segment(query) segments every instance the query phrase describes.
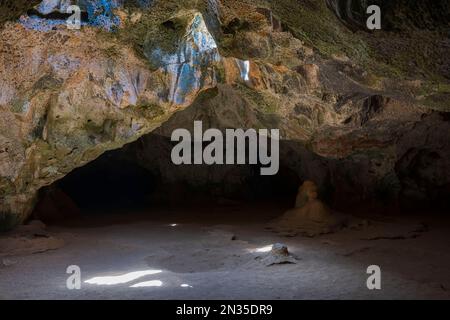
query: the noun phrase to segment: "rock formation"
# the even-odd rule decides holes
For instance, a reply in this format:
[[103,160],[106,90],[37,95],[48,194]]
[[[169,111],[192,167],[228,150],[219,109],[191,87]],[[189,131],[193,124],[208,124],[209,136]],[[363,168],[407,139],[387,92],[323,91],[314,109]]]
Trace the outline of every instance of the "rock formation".
[[270,251],[266,254],[262,256],[256,258],[261,261],[264,265],[269,267],[274,265],[289,264],[294,264],[298,261],[295,257],[291,255],[286,245],[277,243],[272,246]]
[[290,234],[303,234],[308,236],[312,236],[329,233],[340,229],[348,225],[350,221],[350,218],[336,212],[332,212],[327,206],[318,199],[318,188],[312,181],[306,181],[299,189],[299,190],[296,200],[295,208],[286,212],[283,216],[275,221],[273,225],[278,232],[286,232]]

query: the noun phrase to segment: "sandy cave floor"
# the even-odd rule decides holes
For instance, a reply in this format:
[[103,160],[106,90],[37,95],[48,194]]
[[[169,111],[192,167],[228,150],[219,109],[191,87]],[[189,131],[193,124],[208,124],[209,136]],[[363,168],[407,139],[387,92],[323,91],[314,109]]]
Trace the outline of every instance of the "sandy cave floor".
[[[62,248],[33,254],[3,256],[4,265],[0,266],[0,299],[6,299],[383,299],[450,299],[450,220],[437,217],[383,218],[372,217],[370,226],[359,230],[348,230],[312,238],[283,236],[266,229],[263,221],[268,221],[277,214],[277,209],[266,206],[257,207],[206,209],[201,213],[192,209],[155,209],[153,214],[114,214],[89,216],[63,225],[46,227],[48,233],[66,243]],[[297,259],[297,263],[266,266],[259,258],[268,254],[255,251],[274,243],[284,243]],[[146,275],[121,284],[103,285],[84,282],[95,277],[119,276],[138,271],[149,271]],[[368,265],[380,265],[382,272],[382,289],[371,291],[366,286]],[[81,269],[82,286],[80,290],[68,290],[66,268],[70,265],[78,265]],[[131,287],[147,281],[147,287]],[[161,270],[157,274],[151,270]]]

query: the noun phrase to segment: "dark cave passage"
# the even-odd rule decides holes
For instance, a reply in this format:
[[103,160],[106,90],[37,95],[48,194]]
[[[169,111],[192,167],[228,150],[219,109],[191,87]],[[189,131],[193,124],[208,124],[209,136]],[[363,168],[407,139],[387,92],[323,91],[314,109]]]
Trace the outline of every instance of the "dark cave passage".
[[[107,152],[92,162],[75,170],[60,180],[40,191],[40,198],[32,216],[48,223],[75,219],[81,216],[133,213],[140,212],[152,217],[155,208],[177,208],[204,211],[220,208],[247,206],[252,204],[275,207],[280,214],[294,205],[296,196],[301,180],[294,171],[286,167],[281,166],[277,175],[271,176],[261,176],[259,165],[196,165],[176,166],[172,164],[170,156],[171,142],[166,138],[155,135],[150,135],[120,149]],[[230,214],[240,215],[237,210],[229,210]]]
[[134,208],[143,206],[147,195],[153,192],[155,188],[156,178],[146,170],[133,162],[115,157],[115,153],[107,153],[95,161],[74,171],[56,184],[63,192],[71,197],[80,209],[113,209],[119,207],[127,207]]
[[[319,189],[320,199],[335,211],[356,215],[366,214],[401,215],[409,215],[421,213],[448,213],[447,206],[448,185],[437,188],[434,181],[428,178],[438,176],[440,171],[430,172],[430,168],[441,168],[443,165],[429,166],[430,160],[436,164],[439,159],[434,153],[412,153],[413,161],[409,158],[401,161],[397,167],[399,184],[397,189],[389,186],[379,185],[369,194],[369,198],[364,198],[364,180],[355,180],[358,175],[352,176],[345,175],[345,171],[366,172],[364,167],[358,169],[351,163],[335,163],[323,162],[317,157],[310,157],[306,154],[292,154],[291,149],[302,150],[296,145],[283,144],[281,149],[282,157],[278,174],[273,176],[261,176],[259,165],[173,165],[171,158],[171,150],[174,145],[169,138],[156,134],[150,134],[120,149],[107,152],[92,162],[70,173],[62,179],[40,191],[40,198],[32,216],[47,223],[64,221],[83,217],[116,214],[123,215],[137,213],[149,218],[162,218],[164,210],[173,210],[188,217],[201,213],[208,218],[224,208],[223,217],[232,217],[259,215],[267,217],[265,207],[272,211],[272,216],[282,214],[287,210],[293,208],[299,187],[305,180],[320,181],[313,176],[325,173]],[[418,196],[419,186],[427,191],[425,200]],[[335,180],[330,180],[326,170],[336,170]],[[295,159],[300,159],[300,170],[294,171]],[[391,194],[398,189],[398,195]],[[346,176],[351,180],[341,180]],[[259,220],[255,216],[253,221]]]

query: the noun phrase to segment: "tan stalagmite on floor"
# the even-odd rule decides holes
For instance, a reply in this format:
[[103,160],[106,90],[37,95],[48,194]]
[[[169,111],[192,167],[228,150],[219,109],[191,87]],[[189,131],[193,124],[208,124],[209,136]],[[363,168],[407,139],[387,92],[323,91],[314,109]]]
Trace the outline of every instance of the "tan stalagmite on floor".
[[287,211],[283,216],[272,223],[274,230],[278,232],[292,234],[292,235],[301,234],[309,236],[314,236],[322,234],[330,233],[351,225],[355,226],[362,223],[349,216],[333,211],[324,204],[318,197],[318,189],[316,184],[311,181],[306,181],[300,186],[296,200],[295,208]]

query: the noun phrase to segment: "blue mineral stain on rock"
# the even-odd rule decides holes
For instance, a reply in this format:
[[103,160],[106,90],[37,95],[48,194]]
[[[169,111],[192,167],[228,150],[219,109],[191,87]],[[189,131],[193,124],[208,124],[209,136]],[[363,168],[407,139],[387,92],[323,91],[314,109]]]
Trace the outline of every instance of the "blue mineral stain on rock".
[[199,82],[197,81],[195,72],[196,72],[195,68],[188,64],[183,64],[181,68],[180,74],[178,82],[178,86],[173,99],[175,103],[180,104],[184,103],[186,97],[190,92],[194,92],[200,88]]
[[55,11],[64,12],[66,11],[67,7],[66,2],[68,1],[52,0],[45,0],[40,3],[36,8],[37,11],[42,14],[45,15],[49,14]]
[[[82,12],[86,12],[88,17],[88,21],[84,21],[80,24],[84,26],[88,25],[103,28],[106,30],[111,31],[120,24],[120,19],[113,14],[113,9],[117,8],[122,5],[123,0],[79,0],[78,4]],[[39,31],[48,31],[59,25],[65,25],[67,21],[60,19],[56,20],[38,16],[22,16],[19,21],[27,28]],[[53,12],[67,13],[67,8],[71,5],[70,1],[64,0],[44,0],[35,8],[41,15],[47,15]]]
[[120,21],[118,17],[113,14],[112,9],[117,8],[119,5],[118,1],[99,0],[95,1],[86,1],[86,10],[88,14],[89,24],[93,26],[102,27],[108,30],[110,30],[114,27],[119,25]]
[[182,104],[186,102],[186,98],[191,94],[200,91],[208,78],[212,84],[216,81],[215,73],[213,65],[221,60],[217,45],[213,37],[208,30],[201,14],[196,13],[187,29],[185,34],[178,45],[178,51],[174,53],[169,53],[165,52],[159,48],[154,48],[148,55],[149,59],[170,74],[171,78],[171,84],[169,98],[170,101],[177,104]]
[[62,25],[66,24],[66,20],[48,20],[35,16],[22,16],[19,20],[19,21],[25,28],[34,30],[39,31],[47,32],[50,31],[56,27]]

